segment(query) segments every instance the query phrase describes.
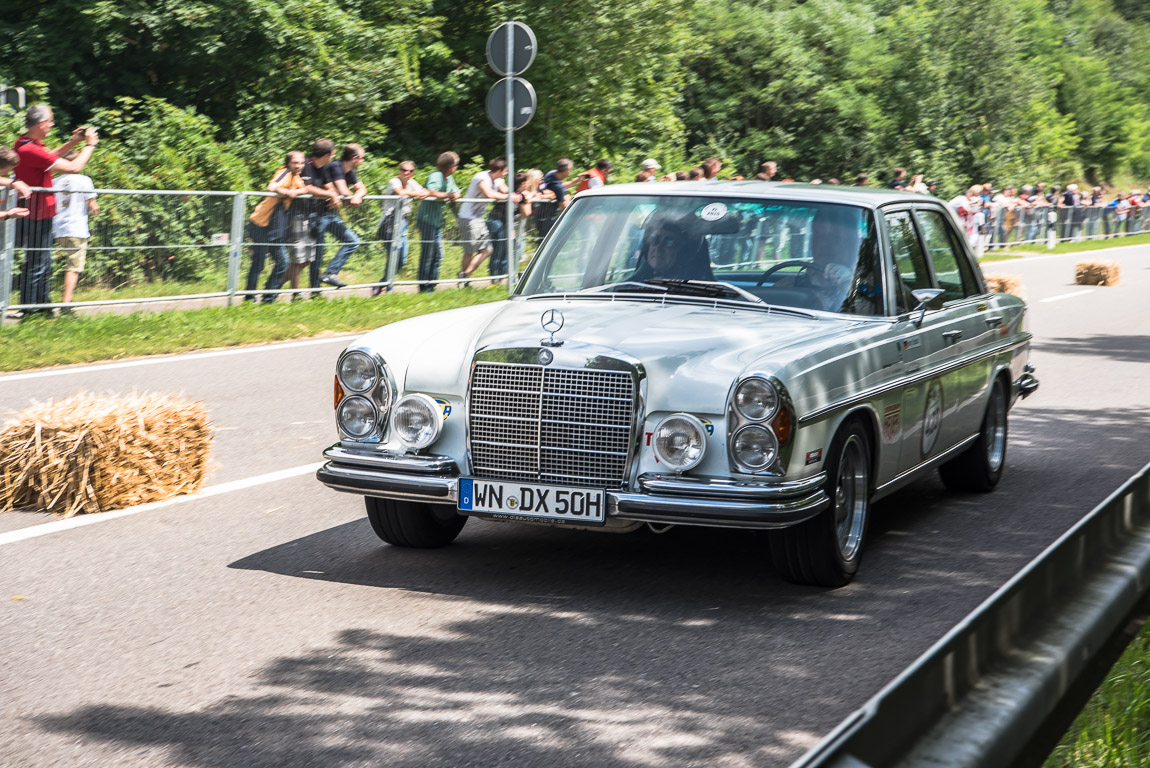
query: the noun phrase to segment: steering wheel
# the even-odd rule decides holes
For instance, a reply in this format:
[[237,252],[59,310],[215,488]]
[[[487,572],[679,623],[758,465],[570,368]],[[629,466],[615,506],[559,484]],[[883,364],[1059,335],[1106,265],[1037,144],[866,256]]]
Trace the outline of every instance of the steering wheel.
[[799,272],[794,276],[798,277],[810,269],[812,263],[804,260],[787,260],[778,263],[766,269],[757,282],[755,287],[760,287],[777,272],[789,267],[800,267]]

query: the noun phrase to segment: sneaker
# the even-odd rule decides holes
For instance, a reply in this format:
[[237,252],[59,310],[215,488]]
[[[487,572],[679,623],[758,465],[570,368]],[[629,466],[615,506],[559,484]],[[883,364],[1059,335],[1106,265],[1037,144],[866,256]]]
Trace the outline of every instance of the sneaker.
[[378,285],[371,287],[370,296],[375,297],[380,296],[383,291],[383,287]]
[[75,315],[74,309],[71,307],[63,307],[59,309],[59,317],[70,317]]
[[320,279],[321,283],[332,286],[336,288],[341,288],[346,287],[347,284],[339,279],[335,274],[323,274]]

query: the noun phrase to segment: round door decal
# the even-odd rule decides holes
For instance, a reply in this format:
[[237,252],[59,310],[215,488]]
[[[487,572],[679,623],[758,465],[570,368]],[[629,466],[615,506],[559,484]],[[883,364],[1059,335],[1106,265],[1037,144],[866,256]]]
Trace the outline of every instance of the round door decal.
[[926,458],[935,447],[940,433],[943,414],[943,394],[941,385],[938,380],[934,380],[929,385],[926,393],[921,442],[922,457]]

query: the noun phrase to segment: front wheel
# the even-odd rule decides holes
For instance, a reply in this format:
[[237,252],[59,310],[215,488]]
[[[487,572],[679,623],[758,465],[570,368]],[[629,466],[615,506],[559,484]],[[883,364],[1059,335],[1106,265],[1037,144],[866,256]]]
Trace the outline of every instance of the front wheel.
[[791,582],[816,586],[839,587],[849,583],[858,570],[869,519],[870,501],[870,440],[866,429],[858,420],[851,420],[842,426],[832,442],[828,453],[826,482],[824,489],[831,502],[829,507],[807,521],[773,533],[770,540],[772,556],[781,576]]
[[395,546],[413,548],[438,548],[451,543],[458,535],[467,521],[467,517],[459,514],[450,506],[365,497],[368,518],[373,530],[381,540]]
[[939,467],[940,476],[945,486],[951,491],[990,492],[997,486],[1004,470],[1008,435],[1006,386],[1002,379],[996,379],[992,388],[991,395],[978,437],[972,446],[955,458]]

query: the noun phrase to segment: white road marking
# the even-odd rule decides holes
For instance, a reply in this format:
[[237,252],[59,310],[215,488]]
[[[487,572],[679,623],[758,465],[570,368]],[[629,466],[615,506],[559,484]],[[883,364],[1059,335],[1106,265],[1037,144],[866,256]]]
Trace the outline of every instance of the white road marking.
[[6,375],[0,375],[0,384],[14,381],[75,374],[84,374],[101,371],[160,364],[179,361],[238,355],[247,353],[347,341],[363,334],[356,333],[301,341],[255,345],[196,353],[185,353],[143,358],[120,362],[73,366]]
[[1094,289],[1087,289],[1041,299],[1040,302],[1052,302],[1084,295],[1092,293]]
[[323,462],[319,462],[207,487],[197,493],[123,509],[99,513],[80,515],[69,518],[41,524],[0,534],[0,546],[54,533],[94,524],[143,512],[207,498],[299,476],[314,472],[322,466]]

